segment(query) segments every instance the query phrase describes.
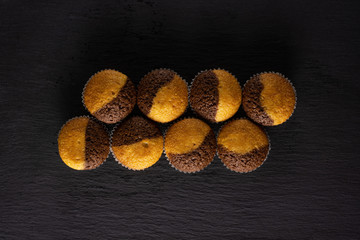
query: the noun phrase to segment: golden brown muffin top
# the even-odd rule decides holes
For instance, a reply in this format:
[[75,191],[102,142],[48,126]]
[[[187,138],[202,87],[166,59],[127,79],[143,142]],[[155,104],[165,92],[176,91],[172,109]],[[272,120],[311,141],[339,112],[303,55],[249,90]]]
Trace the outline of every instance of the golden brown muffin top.
[[177,118],[182,115],[186,109],[188,104],[188,89],[187,85],[183,79],[179,75],[175,74],[172,80],[168,83],[160,88],[156,94],[155,98],[153,99],[153,103],[149,113],[147,116],[155,121],[160,122],[169,122]]
[[160,158],[162,154],[163,150],[163,136],[147,139],[143,139],[139,142],[134,143],[129,145],[115,146],[112,147],[112,150],[118,162],[124,166],[130,169],[135,170],[142,170],[147,168],[151,166],[157,162]]
[[237,111],[240,106],[242,98],[242,93],[240,85],[237,80],[233,75],[226,71],[221,69],[212,70],[215,74],[217,78],[219,83],[217,87],[219,95],[219,100],[215,117],[215,121],[218,122],[224,121],[232,117]]
[[222,145],[224,147],[228,150],[240,154],[245,154],[250,152],[255,149],[259,149],[269,144],[268,138],[266,134],[260,127],[253,123],[249,120],[245,119],[237,119],[239,120],[234,120],[228,123],[221,129],[217,139],[218,145]]
[[273,125],[278,125],[286,121],[292,114],[294,110],[296,102],[296,98],[294,89],[290,82],[284,77],[278,74],[274,73],[263,73],[259,75],[259,77],[264,89],[261,92],[260,102],[268,116],[272,119],[274,123]]
[[189,119],[184,119],[176,123],[169,128],[166,134],[165,143],[165,150],[167,154],[181,154],[188,153],[198,148],[203,142],[205,138],[212,129],[204,122],[198,119],[192,118],[187,118]]
[[79,170],[83,170],[85,167],[85,150],[86,140],[85,142],[86,129],[90,118],[84,117],[79,117],[69,121],[64,125],[59,134],[58,139],[58,148],[60,156],[64,163],[68,166],[74,169]]

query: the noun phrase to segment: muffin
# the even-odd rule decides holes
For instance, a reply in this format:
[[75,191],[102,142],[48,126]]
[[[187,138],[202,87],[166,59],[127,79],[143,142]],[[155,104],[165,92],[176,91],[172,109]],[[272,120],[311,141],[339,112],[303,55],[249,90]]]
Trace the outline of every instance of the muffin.
[[125,167],[132,170],[143,170],[155,164],[161,157],[163,150],[163,135],[157,126],[152,122],[142,117],[135,116],[126,120],[120,124],[113,130],[112,137],[112,143],[111,150],[116,160]]
[[214,133],[210,127],[204,122],[198,119],[192,118],[184,119],[172,125],[168,130],[165,139],[165,152],[170,163],[173,167],[182,172],[189,173],[197,172],[203,169],[211,163],[216,152],[216,141]]
[[136,103],[136,90],[134,85],[130,79],[123,73],[113,70],[104,70],[97,73],[91,77],[85,86],[83,93],[83,101],[84,105],[90,113],[100,121],[111,124],[118,122],[125,118],[133,109]]
[[217,140],[218,155],[226,167],[232,171],[244,173],[253,171],[263,164],[268,154],[270,147],[269,140],[264,130],[259,126],[246,119],[238,119],[230,122],[223,126],[219,133]]
[[296,102],[296,97],[295,90],[289,80],[279,73],[269,72],[256,74],[247,81],[244,87],[243,96],[243,107],[246,113],[251,119],[260,124],[266,126],[275,126],[284,123],[292,114],[295,108]]
[[241,89],[240,85],[235,77],[227,71],[220,69],[201,71],[194,79],[190,91],[190,104],[193,110],[202,117],[212,122],[222,122],[232,117],[238,110],[240,106],[242,98]]
[[76,170],[87,170],[94,169],[101,165],[106,159],[109,153],[109,136],[104,126],[93,120],[88,117],[83,116],[81,117],[77,117],[70,120],[63,126],[59,133],[58,140],[58,149],[61,158],[66,165]]
[[188,90],[187,83],[177,74],[173,71],[168,69],[157,69],[150,72],[142,78],[138,86],[138,91],[137,102],[140,109],[146,116],[155,121],[162,123],[173,121],[184,113],[188,104]]

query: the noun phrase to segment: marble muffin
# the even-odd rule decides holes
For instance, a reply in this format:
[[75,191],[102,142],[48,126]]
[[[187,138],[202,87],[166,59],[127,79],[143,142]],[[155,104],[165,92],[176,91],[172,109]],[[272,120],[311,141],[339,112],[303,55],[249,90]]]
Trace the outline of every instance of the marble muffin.
[[86,84],[83,91],[83,101],[84,105],[90,113],[100,121],[110,124],[116,123],[122,120],[131,113],[136,103],[136,88],[130,79],[123,73],[113,70],[103,70],[93,75]]
[[135,116],[127,119],[116,126],[112,133],[112,139],[111,150],[116,160],[125,167],[131,170],[143,170],[155,164],[160,158],[163,152],[163,136],[159,128],[154,122],[139,116]]
[[209,165],[212,161],[216,152],[216,139],[213,130],[204,122],[195,118],[187,118],[177,122],[170,127],[167,131],[165,139],[165,150],[168,160],[173,167],[182,172],[187,173],[192,173],[200,171]]
[[189,97],[191,108],[202,117],[211,122],[222,122],[232,117],[238,110],[241,104],[242,98],[242,91],[239,83],[233,75],[222,69],[214,69],[200,72],[193,80],[190,92],[190,97]]
[[270,147],[270,143],[267,135],[261,127],[247,119],[240,119],[236,120],[232,120],[221,128],[217,138],[217,149],[219,157],[226,167],[231,170],[236,172],[245,173],[253,171],[262,165],[268,155]]
[[182,79],[179,75],[172,70],[168,69],[155,69],[144,76],[141,80],[138,86],[137,104],[140,110],[149,118],[157,122],[166,123],[174,120],[181,116],[185,111],[188,105],[188,87],[186,81]]
[[58,148],[60,157],[67,166],[76,170],[88,170],[97,168],[105,161],[109,153],[110,146],[109,136],[104,126],[88,117],[83,116],[81,117],[77,117],[70,120],[63,126],[58,135]]
[[247,115],[249,117],[254,121],[265,126],[273,126],[281,124],[288,120],[291,116],[295,108],[296,102],[296,94],[294,88],[288,79],[281,74],[272,72],[266,72],[264,73],[256,74],[247,81],[244,87],[243,94],[243,108]]

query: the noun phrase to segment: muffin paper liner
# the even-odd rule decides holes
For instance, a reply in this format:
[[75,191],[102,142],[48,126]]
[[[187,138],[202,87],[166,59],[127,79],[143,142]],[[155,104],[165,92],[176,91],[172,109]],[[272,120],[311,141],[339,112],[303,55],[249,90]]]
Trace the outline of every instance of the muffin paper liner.
[[[148,169],[155,165],[161,158],[161,156],[154,164],[149,167],[142,169],[133,169],[126,166],[119,161],[116,156],[112,148],[112,143],[113,135],[118,126],[123,122],[119,122],[118,124],[117,122],[110,133],[110,151],[116,162],[125,168],[132,171],[143,171]],[[163,139],[163,146],[162,153],[161,155],[164,153],[164,149],[165,139],[163,133],[161,129],[158,125],[158,123],[141,115],[136,115],[131,117],[142,117],[148,120],[155,122],[155,123],[157,126],[162,135]]]
[[269,144],[269,149],[265,158],[261,164],[256,168],[250,171],[246,172],[241,172],[235,171],[227,167],[221,158],[218,151],[218,147],[217,148],[216,154],[217,156],[221,161],[224,166],[229,170],[236,173],[241,174],[247,174],[253,172],[261,167],[266,161],[269,155],[271,148],[271,143],[269,135],[263,126],[252,121],[250,118],[246,117],[242,117],[240,118],[232,119],[225,122],[219,129],[216,135],[216,142],[218,146],[218,143],[218,138],[219,134],[224,126],[233,121],[244,119],[251,121],[253,123],[258,126],[264,131],[267,136]]
[[188,96],[188,99],[189,105],[193,113],[194,113],[201,118],[212,123],[216,123],[217,124],[222,123],[227,121],[231,118],[237,113],[241,106],[242,102],[242,96],[241,99],[241,103],[239,107],[235,113],[232,116],[225,120],[220,122],[213,122],[203,117],[195,111],[191,104],[190,99],[190,93],[194,80],[202,73],[207,71],[218,70],[222,70],[227,72],[231,74],[237,81],[240,87],[241,91],[241,93],[243,92],[243,88],[242,88],[240,83],[239,81],[234,74],[229,71],[222,68],[213,68],[209,69],[206,69],[198,72],[192,80],[190,84],[190,88]]
[[[94,170],[98,168],[106,162],[108,157],[109,157],[111,146],[111,141],[110,134],[105,124],[97,119],[91,116],[84,115],[78,116],[77,116],[67,120],[62,126],[59,131],[57,137],[57,142],[61,131],[66,124],[71,121],[78,118],[84,117],[94,121],[98,123],[103,127],[107,134],[109,138],[109,151],[105,159],[100,165],[93,169],[88,169],[85,171],[89,171]],[[60,152],[59,155],[60,157]]]
[[[243,89],[245,89],[245,87],[249,80],[256,76],[260,75],[261,74],[271,73],[280,75],[282,77],[288,81],[292,87],[294,91],[295,95],[295,103],[294,108],[291,114],[288,118],[287,120],[280,124],[272,126],[265,126],[266,127],[274,127],[279,126],[283,124],[289,120],[291,118],[295,111],[297,103],[297,93],[295,88],[290,80],[285,76],[281,73],[272,71],[264,71],[266,72],[262,72],[254,74],[245,82]],[[248,118],[250,119],[254,122],[250,117]],[[262,126],[264,126],[258,123],[256,123]],[[246,115],[248,114],[245,111]]]
[[[100,70],[93,74],[88,80],[85,84],[82,91],[82,103],[84,107],[89,113],[92,117],[97,119],[98,121],[103,122],[99,119],[98,119],[94,116],[90,112],[86,106],[84,100],[84,93],[87,86],[90,80],[97,74],[103,71],[110,70],[120,72],[120,71],[113,69],[104,69]],[[124,119],[131,114],[131,113],[134,109],[134,107],[131,111]],[[105,123],[110,125],[114,124],[118,124],[116,123]],[[126,74],[122,73],[125,75],[129,78]],[[119,121],[120,122],[123,120]]]
[[[183,117],[175,121],[172,125],[167,128],[164,134],[164,150],[165,156],[170,166],[176,170],[176,171],[187,174],[194,174],[202,171],[209,167],[214,160],[215,154],[216,156],[217,148],[217,143],[216,146],[216,150],[212,160],[211,161],[207,166],[200,170],[193,172],[185,172],[178,169],[174,166],[171,163],[165,149],[165,145],[166,135],[169,129],[175,124],[183,120],[188,119],[196,119],[200,120],[204,122],[208,125],[210,125],[201,119],[194,117]],[[215,133],[212,128],[213,127],[209,126],[211,130],[212,131]],[[216,135],[215,137],[215,141],[216,139]]]
[[[167,68],[157,68],[153,69],[148,72],[141,78],[139,84],[142,80],[142,79],[153,71],[156,70],[166,70],[174,72],[177,75],[184,81],[187,87],[188,91],[188,103],[185,109],[182,114],[173,120],[168,122],[158,122],[150,118],[144,113],[143,113],[138,104],[137,104],[140,111],[148,118],[157,123],[162,124],[168,124],[173,122],[180,118],[181,118],[182,115],[188,110],[189,106],[189,100],[190,88],[188,82],[179,74],[175,71],[173,69]],[[138,101],[138,96],[137,99]]]

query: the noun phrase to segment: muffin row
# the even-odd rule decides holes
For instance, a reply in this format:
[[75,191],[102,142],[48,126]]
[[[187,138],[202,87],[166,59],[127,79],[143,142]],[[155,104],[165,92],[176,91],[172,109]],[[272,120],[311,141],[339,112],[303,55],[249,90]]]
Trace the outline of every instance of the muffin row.
[[186,81],[171,69],[156,69],[143,76],[137,88],[125,74],[114,70],[103,70],[92,76],[84,87],[82,97],[84,105],[89,112],[100,121],[110,124],[116,123],[127,117],[132,111],[136,103],[141,111],[149,118],[160,123],[170,122],[180,117],[185,111],[189,102],[192,109],[201,117],[211,122],[217,123],[225,121],[234,116],[242,103],[247,116],[257,123],[266,126],[274,126],[283,123],[291,116],[296,104],[295,90],[289,80],[281,74],[271,72],[256,74],[245,83],[243,92],[237,78],[227,71],[222,69],[205,70],[197,74],[193,80],[189,91]]
[[270,143],[267,135],[261,127],[244,118],[230,121],[221,128],[216,139],[214,132],[204,121],[194,118],[186,118],[178,121],[168,128],[165,135],[165,140],[158,126],[152,121],[140,116],[132,116],[114,127],[111,136],[111,142],[105,127],[100,123],[88,117],[84,116],[71,119],[63,126],[59,134],[59,153],[65,164],[74,169],[79,170],[95,169],[105,161],[111,151],[115,159],[123,166],[131,170],[143,170],[155,164],[160,158],[164,150],[170,165],[180,172],[191,173],[201,171],[212,162],[216,152],[225,166],[232,171],[244,173],[253,171],[265,161],[270,148]]

